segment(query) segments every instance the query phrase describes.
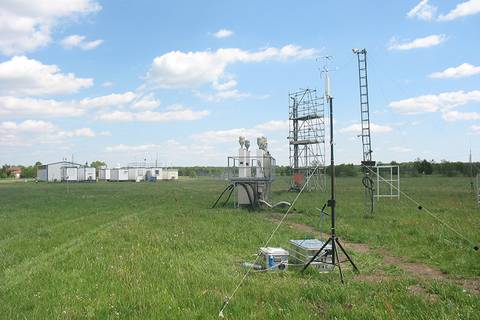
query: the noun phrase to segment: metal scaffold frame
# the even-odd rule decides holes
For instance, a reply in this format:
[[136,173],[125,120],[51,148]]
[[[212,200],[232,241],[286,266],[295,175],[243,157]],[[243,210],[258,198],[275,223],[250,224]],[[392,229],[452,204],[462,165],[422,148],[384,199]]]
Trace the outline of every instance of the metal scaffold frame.
[[289,94],[289,151],[290,166],[293,171],[292,190],[300,190],[306,181],[306,177],[312,175],[306,189],[310,191],[315,190],[325,190],[325,121],[324,108],[325,100],[323,96],[318,97],[315,89],[303,89]]
[[374,168],[376,171],[376,192],[374,196],[377,200],[381,198],[395,198],[400,199],[400,169],[398,165],[378,165]]

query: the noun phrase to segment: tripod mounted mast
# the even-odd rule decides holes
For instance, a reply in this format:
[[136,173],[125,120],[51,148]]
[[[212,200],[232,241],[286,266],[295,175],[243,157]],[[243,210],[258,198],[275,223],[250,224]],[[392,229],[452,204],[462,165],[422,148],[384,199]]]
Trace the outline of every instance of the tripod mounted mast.
[[335,172],[334,149],[333,110],[333,96],[331,95],[330,80],[328,68],[325,66],[323,71],[325,79],[325,98],[329,106],[330,146],[330,167],[331,197],[327,202],[328,207],[332,210],[330,215],[331,221],[331,233],[329,238],[302,269],[302,271],[306,270],[311,263],[315,261],[317,258],[327,246],[330,242],[332,253],[332,260],[331,264],[338,267],[341,281],[342,283],[344,282],[342,269],[341,268],[341,262],[338,255],[339,250],[343,253],[352,266],[354,270],[358,272],[358,269],[351,258],[347,253],[341,244],[336,234],[336,224],[335,226],[336,218],[335,214],[336,212],[336,181]]

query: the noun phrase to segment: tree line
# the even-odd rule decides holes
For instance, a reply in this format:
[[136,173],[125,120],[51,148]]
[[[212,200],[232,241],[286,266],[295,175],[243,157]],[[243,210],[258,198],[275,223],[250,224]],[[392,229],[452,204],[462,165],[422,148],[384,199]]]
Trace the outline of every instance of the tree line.
[[[451,177],[458,176],[475,176],[480,173],[480,162],[471,163],[461,162],[451,162],[444,160],[437,162],[433,160],[429,161],[425,159],[421,159],[417,158],[415,161],[399,163],[394,161],[384,164],[398,165],[400,169],[400,176],[413,176],[430,175],[434,174]],[[225,177],[225,168],[213,166],[194,166],[190,167],[178,167],[179,176],[193,177],[216,177],[220,178]],[[361,175],[363,171],[361,165],[349,164],[340,164],[335,166],[335,173],[337,177],[353,177]],[[37,174],[37,167],[43,164],[41,162],[37,162],[30,166],[24,166],[20,165],[16,166],[22,168],[21,178],[35,178]],[[289,176],[294,172],[290,166],[276,166],[276,176]],[[5,164],[0,169],[0,178],[10,178],[12,175],[9,169],[14,166]],[[96,160],[89,165],[97,169],[106,163],[102,161]],[[330,166],[325,167],[325,173],[330,175]]]
[[[400,176],[411,176],[413,177],[433,174],[451,177],[458,176],[475,176],[480,173],[480,163],[476,162],[471,164],[464,162],[451,162],[444,160],[437,162],[433,160],[429,161],[425,159],[416,159],[415,161],[399,163],[393,161],[389,163],[377,163],[387,165],[399,165]],[[179,167],[179,176],[200,177],[198,176],[225,177],[225,167],[196,166],[191,167]],[[340,164],[335,166],[335,175],[338,177],[355,177],[363,174],[363,169],[361,165],[349,164]],[[278,176],[289,176],[293,174],[293,169],[289,166],[277,166],[274,173]],[[325,169],[325,174],[330,175],[330,168],[328,165]],[[394,168],[394,175],[396,173]]]

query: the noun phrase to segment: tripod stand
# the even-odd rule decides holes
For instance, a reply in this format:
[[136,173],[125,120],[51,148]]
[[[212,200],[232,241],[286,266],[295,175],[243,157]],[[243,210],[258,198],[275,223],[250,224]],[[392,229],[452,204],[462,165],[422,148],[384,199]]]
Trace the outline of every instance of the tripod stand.
[[[329,95],[328,89],[327,92],[327,98],[329,103],[330,115],[330,134],[331,174],[331,199],[327,203],[331,210],[331,234],[329,238],[304,267],[303,266],[302,272],[307,269],[310,264],[315,261],[315,260],[326,247],[330,242],[332,250],[332,260],[331,264],[334,266],[338,266],[340,275],[340,279],[343,284],[344,282],[343,273],[341,267],[341,262],[338,253],[339,249],[341,250],[354,269],[355,271],[359,271],[355,264],[351,258],[344,249],[336,235],[335,222],[336,191],[335,188],[335,174],[334,151],[333,128],[333,97]],[[328,74],[325,76],[328,77]]]

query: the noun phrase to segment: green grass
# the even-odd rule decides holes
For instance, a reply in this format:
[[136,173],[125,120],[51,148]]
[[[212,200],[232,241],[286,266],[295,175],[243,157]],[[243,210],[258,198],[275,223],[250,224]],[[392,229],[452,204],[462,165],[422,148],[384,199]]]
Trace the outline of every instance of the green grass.
[[[225,296],[231,293],[243,274],[241,263],[250,259],[275,226],[265,218],[267,212],[254,213],[226,208],[208,209],[225,185],[223,181],[190,179],[176,182],[71,184],[67,188],[65,184],[20,183],[0,185],[0,318],[7,319],[216,319]],[[302,274],[293,269],[283,273],[254,273],[246,281],[224,313],[228,319],[316,319],[320,318],[361,319],[479,319],[480,298],[448,280],[420,279],[383,263],[381,255],[372,253],[352,253],[363,274],[387,274],[393,276],[381,281],[361,281],[347,269],[345,286],[339,285],[337,273],[321,274],[312,270]],[[384,248],[392,254],[440,268],[453,277],[480,277],[480,257],[446,229],[405,201],[381,201],[373,219],[364,217],[362,192],[358,179],[343,178],[338,180],[338,212],[339,234],[345,239]],[[470,238],[479,241],[479,215],[468,192],[468,181],[463,178],[428,178],[402,179],[402,188]],[[297,213],[288,219],[317,227],[319,220],[315,207],[320,207],[328,194],[309,193],[302,196],[296,206]],[[311,235],[284,225],[270,244],[285,247],[288,239],[306,237]],[[279,180],[275,186],[273,199],[290,200],[296,195],[284,191],[287,182]],[[437,298],[431,301],[424,295],[411,293],[410,286],[420,287]]]

